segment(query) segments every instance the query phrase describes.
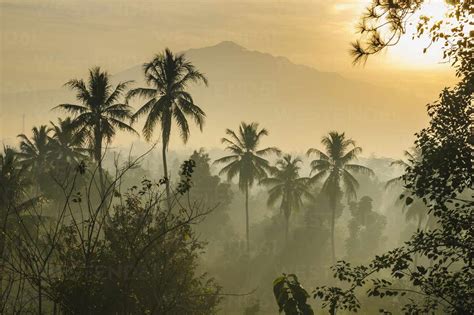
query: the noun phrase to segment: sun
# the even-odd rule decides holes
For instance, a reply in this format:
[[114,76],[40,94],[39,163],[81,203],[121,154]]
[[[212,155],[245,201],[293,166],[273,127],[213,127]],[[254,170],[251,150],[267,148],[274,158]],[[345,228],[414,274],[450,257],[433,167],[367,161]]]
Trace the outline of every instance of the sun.
[[390,48],[387,54],[391,61],[399,67],[405,68],[406,67],[415,68],[426,67],[435,67],[440,65],[443,61],[442,43],[433,43],[428,50],[424,53],[424,49],[429,45],[430,41],[427,36],[412,39],[412,35],[416,33],[416,27],[419,17],[422,15],[430,17],[434,20],[438,20],[445,19],[449,8],[445,1],[441,0],[432,0],[426,2],[421,9],[419,14],[413,16],[410,20],[412,23],[407,25],[407,31],[398,44]]

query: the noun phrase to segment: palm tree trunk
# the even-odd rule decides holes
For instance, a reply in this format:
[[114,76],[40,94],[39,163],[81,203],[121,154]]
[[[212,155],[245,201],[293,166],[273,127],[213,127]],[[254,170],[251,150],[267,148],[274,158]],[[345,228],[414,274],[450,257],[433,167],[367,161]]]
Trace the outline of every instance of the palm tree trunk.
[[103,159],[102,152],[102,139],[101,134],[100,127],[96,127],[94,132],[95,142],[94,153],[94,157],[98,165],[100,192],[99,190],[100,198],[104,198],[105,190],[104,173],[103,175],[102,160]]
[[9,207],[5,207],[6,215],[1,219],[3,220],[2,225],[0,232],[0,292],[1,296],[0,297],[3,296],[3,287],[4,265],[4,257],[6,250],[6,237],[7,223],[9,211]]
[[336,204],[335,200],[331,200],[331,241],[332,261],[333,266],[336,262],[335,245],[335,220]]
[[290,220],[289,216],[285,215],[285,241],[286,245],[288,243],[289,227],[289,218]]
[[39,279],[38,282],[38,313],[39,315],[43,314],[42,309],[42,286],[41,279]]
[[167,160],[166,156],[167,148],[165,143],[163,143],[162,152],[163,163],[164,177],[166,181],[165,183],[166,187],[166,195],[168,210],[171,210],[171,202],[170,183],[170,179],[168,176]]
[[247,250],[248,254],[250,250],[249,239],[249,210],[248,201],[249,197],[248,192],[248,184],[246,184],[245,189],[245,201],[246,219],[246,238]]

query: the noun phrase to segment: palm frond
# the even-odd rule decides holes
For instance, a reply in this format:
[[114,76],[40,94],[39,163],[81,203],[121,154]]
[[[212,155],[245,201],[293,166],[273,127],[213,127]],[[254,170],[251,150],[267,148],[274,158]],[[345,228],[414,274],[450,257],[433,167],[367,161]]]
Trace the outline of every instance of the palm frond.
[[213,164],[226,163],[235,161],[239,159],[239,156],[237,155],[229,155],[231,156],[226,156],[215,160],[213,163]]
[[87,111],[88,109],[87,107],[79,105],[71,104],[61,104],[56,106],[52,109],[62,109],[70,113],[74,114],[83,113]]
[[270,154],[274,154],[278,156],[282,155],[281,154],[281,150],[276,147],[267,147],[267,148],[259,150],[258,150],[254,153],[260,156],[265,156]]
[[329,160],[329,159],[328,155],[321,151],[315,148],[312,148],[308,150],[306,154],[308,157],[312,155],[312,154],[316,154],[318,155],[320,159]]
[[125,99],[128,104],[129,100],[137,96],[141,98],[154,98],[157,96],[157,92],[156,89],[150,88],[136,88],[128,91],[128,92]]
[[346,195],[349,201],[357,198],[357,194],[356,192],[359,187],[359,184],[357,180],[353,177],[351,173],[346,170],[343,170],[342,175],[342,179],[344,184],[345,192]]
[[179,129],[181,137],[184,143],[187,143],[189,136],[190,132],[188,123],[186,118],[182,111],[178,108],[175,108],[173,112],[173,117],[174,117]]
[[374,176],[375,174],[372,169],[369,168],[365,166],[354,164],[345,164],[344,167],[347,170],[353,172],[370,176]]

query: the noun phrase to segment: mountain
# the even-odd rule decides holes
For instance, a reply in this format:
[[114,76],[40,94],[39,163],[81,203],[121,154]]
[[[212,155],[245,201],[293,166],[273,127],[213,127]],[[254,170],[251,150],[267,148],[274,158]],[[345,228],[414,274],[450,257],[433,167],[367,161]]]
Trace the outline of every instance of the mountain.
[[[426,120],[424,103],[411,94],[394,89],[389,89],[345,78],[336,73],[322,72],[307,66],[294,64],[286,58],[249,50],[235,43],[226,41],[213,46],[185,51],[186,56],[209,78],[209,87],[191,87],[196,102],[207,112],[207,122],[203,133],[193,132],[189,143],[191,147],[205,146],[209,147],[220,146],[219,140],[224,134],[225,128],[235,129],[241,121],[257,121],[271,132],[265,144],[278,146],[287,151],[304,151],[309,147],[318,146],[322,135],[331,130],[344,131],[368,152],[374,152],[378,154],[396,156],[413,142],[413,134],[421,128]],[[12,139],[20,131],[22,112],[27,113],[26,128],[52,119],[59,114],[49,110],[58,103],[74,101],[73,95],[64,89],[59,90],[9,94],[2,95],[2,138]],[[141,64],[113,75],[114,82],[134,79],[136,87],[144,84]],[[176,136],[172,141],[171,150],[181,145]],[[124,145],[131,137],[122,137],[119,142]],[[133,105],[137,107],[141,104],[137,100]],[[142,128],[139,122],[137,129]]]

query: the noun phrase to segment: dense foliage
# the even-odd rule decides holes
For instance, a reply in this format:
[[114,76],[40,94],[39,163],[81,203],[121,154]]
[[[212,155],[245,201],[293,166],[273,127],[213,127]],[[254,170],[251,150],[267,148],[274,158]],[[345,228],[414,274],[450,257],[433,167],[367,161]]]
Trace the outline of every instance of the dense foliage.
[[[356,266],[342,260],[332,267],[335,278],[342,282],[339,286],[323,286],[315,288],[314,297],[322,300],[322,306],[334,315],[338,309],[356,311],[360,309],[359,291],[366,291],[367,296],[383,298],[398,302],[393,309],[389,300],[379,312],[388,313],[398,311],[400,303],[403,313],[412,314],[440,312],[454,314],[470,314],[474,308],[472,285],[474,278],[472,259],[474,255],[474,212],[472,165],[473,140],[472,136],[473,92],[473,36],[466,29],[473,12],[471,1],[451,1],[447,21],[433,21],[422,15],[418,28],[418,36],[427,31],[433,42],[445,41],[445,57],[451,62],[461,80],[456,87],[443,89],[438,101],[427,106],[430,121],[429,126],[418,133],[415,145],[420,156],[406,164],[405,174],[400,178],[404,184],[405,192],[401,197],[409,207],[416,202],[423,202],[427,212],[436,222],[425,229],[419,229],[404,245],[374,258],[369,264]],[[419,10],[424,1],[374,1],[363,17],[360,30],[363,35],[367,35],[365,43],[358,42],[353,45],[355,62],[359,62],[389,46],[394,45],[402,35],[408,16]],[[385,25],[389,27],[389,40],[383,40],[382,29]],[[442,27],[450,23],[449,30]]]

